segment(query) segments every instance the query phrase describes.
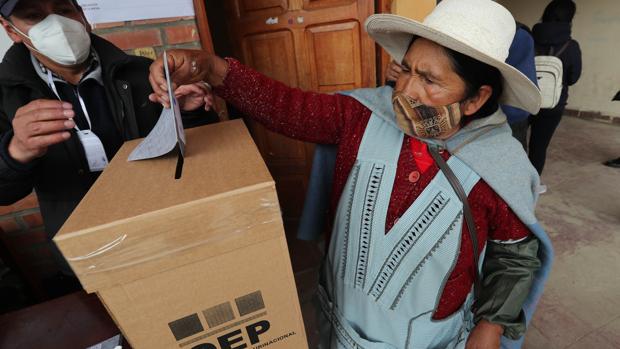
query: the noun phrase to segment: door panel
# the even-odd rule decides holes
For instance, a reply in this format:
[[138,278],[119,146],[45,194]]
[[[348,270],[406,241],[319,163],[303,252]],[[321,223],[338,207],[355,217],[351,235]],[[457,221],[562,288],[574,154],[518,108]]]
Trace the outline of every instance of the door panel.
[[360,50],[360,26],[358,22],[346,22],[342,23],[324,25],[308,28],[307,35],[307,40],[312,71],[313,90],[324,92],[332,92],[354,88],[362,85],[362,76]]
[[270,77],[291,86],[298,86],[297,75],[297,69],[295,59],[293,36],[291,32],[282,30],[268,33],[249,35],[243,39],[243,60],[250,66]]
[[[374,12],[374,0],[231,0],[226,2],[229,31],[236,54],[244,63],[273,78],[293,87],[323,92],[331,92],[348,89],[375,86],[375,45],[363,29],[364,20]],[[250,119],[246,119],[251,132],[276,182],[287,233],[293,234],[302,208],[312,161],[313,145],[274,134]]]
[[354,0],[304,0],[303,3],[303,9],[308,10],[330,7],[345,5],[357,2]]
[[[271,158],[270,162],[275,165],[288,165],[288,162],[293,161],[304,161],[306,154],[305,150],[297,145],[295,140],[293,140],[287,137],[276,134],[271,135],[266,138],[264,145],[268,150],[267,157]],[[291,164],[290,166],[298,167],[297,164]]]
[[[304,197],[308,179],[305,173],[291,175],[287,173],[280,174],[276,172],[275,175],[279,175],[280,179],[276,185],[278,192],[279,200],[288,204],[282,207],[282,213],[284,217],[300,217],[303,206],[303,200],[298,200],[299,197]],[[290,222],[295,220],[289,220]]]
[[238,1],[233,1],[235,17],[239,18],[255,16],[276,16],[285,13],[288,9],[288,0],[240,0]]

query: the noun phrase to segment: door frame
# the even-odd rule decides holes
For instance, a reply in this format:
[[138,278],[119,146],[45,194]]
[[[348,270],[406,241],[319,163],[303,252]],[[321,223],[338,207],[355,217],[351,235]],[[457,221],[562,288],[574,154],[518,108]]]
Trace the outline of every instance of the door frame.
[[[202,49],[212,54],[215,54],[213,43],[208,21],[205,2],[207,0],[193,0],[195,15],[195,19]],[[224,100],[218,97],[215,97],[215,104],[214,108],[221,122],[222,121],[229,120],[227,106]]]

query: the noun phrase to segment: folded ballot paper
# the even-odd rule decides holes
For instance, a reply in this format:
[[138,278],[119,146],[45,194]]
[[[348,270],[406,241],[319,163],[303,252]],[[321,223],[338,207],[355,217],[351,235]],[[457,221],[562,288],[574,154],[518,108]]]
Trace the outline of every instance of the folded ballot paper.
[[91,346],[85,349],[122,349],[122,339],[121,335],[117,335],[93,346]]
[[165,75],[167,83],[170,101],[170,108],[164,108],[155,126],[143,141],[133,150],[129,156],[128,161],[134,161],[155,158],[169,153],[175,149],[178,149],[178,160],[175,178],[180,178],[185,154],[185,148],[186,140],[179,106],[173,92],[166,51],[163,55]]

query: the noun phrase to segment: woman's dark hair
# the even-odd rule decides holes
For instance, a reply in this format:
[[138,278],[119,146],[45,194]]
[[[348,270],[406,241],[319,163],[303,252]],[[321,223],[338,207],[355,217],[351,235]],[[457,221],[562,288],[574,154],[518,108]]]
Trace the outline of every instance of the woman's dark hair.
[[466,87],[465,92],[465,100],[476,96],[480,87],[484,85],[489,85],[492,89],[492,94],[482,107],[475,113],[466,119],[469,121],[478,118],[486,117],[496,112],[499,106],[499,99],[503,91],[502,75],[498,69],[480,61],[448,48],[444,48],[452,64],[454,70],[465,83]]
[[554,22],[571,23],[573,19],[576,12],[576,4],[571,0],[552,0],[546,7],[543,13],[542,20],[544,22]]
[[[503,91],[502,75],[498,69],[468,56],[448,48],[443,47],[452,65],[455,72],[465,83],[465,100],[476,96],[480,87],[484,85],[489,85],[492,89],[492,94],[482,107],[475,113],[467,118],[463,118],[463,122],[468,122],[474,119],[486,117],[496,112],[499,107],[499,99]],[[411,41],[409,48],[418,37],[414,36]]]

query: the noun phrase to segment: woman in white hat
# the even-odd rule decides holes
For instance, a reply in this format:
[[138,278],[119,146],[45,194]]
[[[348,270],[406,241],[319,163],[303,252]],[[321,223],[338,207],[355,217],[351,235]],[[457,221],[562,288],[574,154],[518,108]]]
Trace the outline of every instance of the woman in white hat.
[[[529,79],[504,62],[515,31],[515,21],[507,10],[490,0],[443,0],[423,23],[392,15],[373,15],[365,22],[368,33],[407,69],[393,88],[362,89],[331,95],[300,91],[270,79],[230,58],[224,59],[200,51],[170,50],[168,60],[176,84],[205,81],[214,86],[214,91],[245,114],[265,124],[271,130],[303,141],[338,145],[333,191],[334,224],[319,293],[322,312],[320,348],[490,348],[519,347],[548,273],[552,253],[548,239],[533,214],[539,177],[518,142],[514,140],[498,103],[512,105],[536,114],[541,94]],[[161,58],[151,67],[152,100],[168,104]]]

